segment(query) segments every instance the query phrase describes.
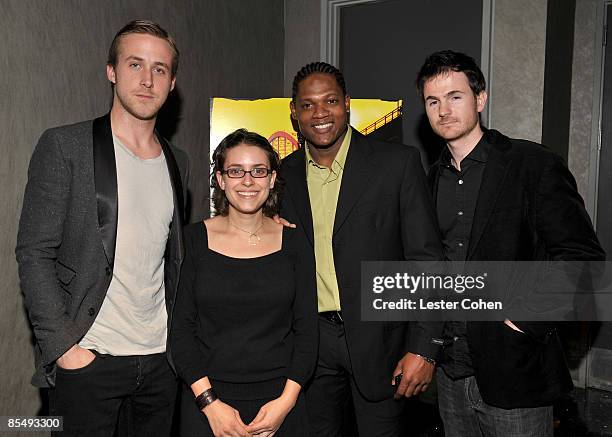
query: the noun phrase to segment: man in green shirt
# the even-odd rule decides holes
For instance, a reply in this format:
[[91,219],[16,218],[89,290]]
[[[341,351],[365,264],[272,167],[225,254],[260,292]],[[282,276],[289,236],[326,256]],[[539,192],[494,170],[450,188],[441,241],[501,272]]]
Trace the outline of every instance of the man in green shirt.
[[[365,322],[361,320],[360,263],[365,260],[438,260],[444,257],[418,151],[411,147],[371,140],[348,126],[350,101],[341,72],[329,64],[318,62],[305,65],[294,78],[291,106],[291,113],[305,142],[304,146],[284,160],[281,172],[287,184],[281,215],[305,232],[304,250],[314,251],[316,266],[312,266],[312,275],[316,274],[319,318],[319,357],[313,381],[305,388],[312,436],[341,436],[343,424],[343,409],[350,396],[353,400],[359,434],[363,436],[401,436],[400,417],[404,404],[396,398],[412,396],[425,390],[431,379],[438,348],[439,325],[415,324],[410,326],[403,322]],[[404,374],[399,385],[393,385],[394,376]]]

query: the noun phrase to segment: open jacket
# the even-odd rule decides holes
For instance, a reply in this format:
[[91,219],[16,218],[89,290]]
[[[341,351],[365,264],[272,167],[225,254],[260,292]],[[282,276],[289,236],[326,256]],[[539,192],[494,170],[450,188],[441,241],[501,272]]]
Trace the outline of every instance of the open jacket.
[[[596,236],[573,177],[561,157],[538,144],[523,140],[511,139],[494,130],[485,130],[485,138],[489,152],[478,195],[468,247],[467,261],[532,261],[555,260],[564,261],[603,260],[606,256]],[[525,334],[513,330],[501,322],[467,322],[467,338],[478,387],[485,402],[501,408],[535,407],[549,405],[561,394],[573,386],[555,327],[555,322],[529,322],[513,321]],[[431,168],[428,178],[433,197],[436,202],[440,166],[436,162]]]
[[[97,119],[47,130],[42,135],[31,158],[18,234],[16,252],[22,291],[34,333],[36,370],[32,383],[40,387],[54,385],[55,361],[86,334],[99,312],[112,278],[116,243],[118,202],[116,167],[110,119],[108,114]],[[184,249],[182,241],[182,225],[187,173],[187,156],[158,135],[165,156],[173,191],[174,211],[165,254],[165,297],[170,321]]]
[[[407,351],[435,358],[440,347],[431,340],[440,336],[441,323],[367,322],[361,320],[361,261],[392,260],[443,260],[442,248],[433,208],[427,190],[426,180],[418,151],[413,147],[373,140],[353,131],[342,178],[333,229],[332,246],[346,336],[354,377],[361,393],[369,400],[378,401],[392,396],[396,387],[391,386],[392,372],[399,361]],[[314,251],[313,223],[306,178],[305,150],[300,149],[283,160],[280,174],[286,180],[286,190],[282,204],[281,216],[293,223],[306,234],[303,250]],[[315,276],[315,266],[311,265],[311,272]]]

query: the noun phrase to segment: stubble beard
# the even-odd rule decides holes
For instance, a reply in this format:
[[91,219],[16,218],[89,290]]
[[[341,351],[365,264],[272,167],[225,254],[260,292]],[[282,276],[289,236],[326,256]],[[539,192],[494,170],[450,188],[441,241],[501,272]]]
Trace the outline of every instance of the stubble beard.
[[438,126],[434,129],[435,133],[447,142],[456,141],[469,136],[479,124],[479,118],[477,117],[467,125],[460,126],[459,130],[453,129],[446,131],[440,126]]
[[129,97],[124,99],[115,89],[116,104],[118,102],[122,109],[138,120],[147,121],[155,120],[164,102],[151,106],[137,102],[136,97],[131,98]]

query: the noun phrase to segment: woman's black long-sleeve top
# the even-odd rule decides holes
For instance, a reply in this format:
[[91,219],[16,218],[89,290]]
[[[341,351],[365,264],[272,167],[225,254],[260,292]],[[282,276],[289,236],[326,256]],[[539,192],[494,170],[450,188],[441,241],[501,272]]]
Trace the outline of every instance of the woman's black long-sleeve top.
[[300,236],[294,229],[284,227],[281,250],[261,257],[242,259],[229,257],[209,249],[205,224],[201,222],[186,226],[184,232],[186,254],[182,269],[179,287],[173,312],[169,337],[169,348],[178,374],[188,386],[206,375],[213,380],[234,383],[248,383],[265,381],[284,376],[303,386],[312,373],[316,362],[318,335],[316,289],[313,267],[314,260],[304,258],[313,255],[297,253],[294,240]]

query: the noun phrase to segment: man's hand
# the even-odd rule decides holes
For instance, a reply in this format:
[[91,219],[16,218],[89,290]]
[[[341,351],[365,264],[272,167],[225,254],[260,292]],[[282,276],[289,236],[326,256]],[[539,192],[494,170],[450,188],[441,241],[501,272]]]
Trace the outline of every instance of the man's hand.
[[282,224],[283,226],[292,228],[296,228],[296,225],[287,221],[287,220],[281,217],[277,214],[273,216],[273,220],[278,224]]
[[57,360],[57,364],[60,368],[68,370],[74,370],[82,368],[86,366],[92,362],[96,357],[94,353],[75,344],[59,358]]
[[399,361],[393,373],[392,384],[395,385],[394,377],[401,373],[403,376],[394,396],[397,400],[403,396],[410,397],[425,391],[433,378],[434,364],[427,362],[424,358],[409,352]]
[[213,402],[205,407],[204,407],[203,411],[207,418],[214,435],[217,437],[251,437],[250,433],[246,431],[246,426],[241,419],[239,412],[230,406],[218,399]]

